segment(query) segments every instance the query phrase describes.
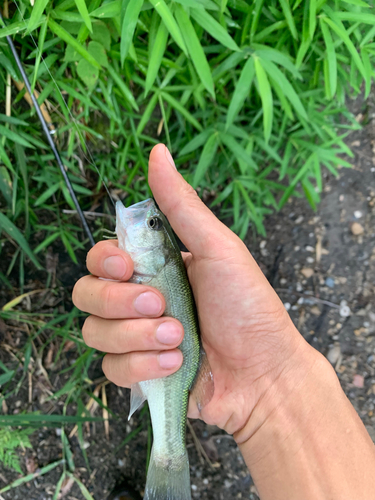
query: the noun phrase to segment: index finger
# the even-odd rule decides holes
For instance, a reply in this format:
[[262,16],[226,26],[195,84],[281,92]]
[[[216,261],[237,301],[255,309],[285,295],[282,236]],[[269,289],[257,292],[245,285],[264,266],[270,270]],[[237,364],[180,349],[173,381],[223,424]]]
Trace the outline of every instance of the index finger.
[[125,252],[119,249],[117,240],[109,240],[107,241],[99,241],[88,253],[86,263],[88,271],[95,276],[109,279],[113,279],[127,281],[133,275],[133,262],[130,256]]

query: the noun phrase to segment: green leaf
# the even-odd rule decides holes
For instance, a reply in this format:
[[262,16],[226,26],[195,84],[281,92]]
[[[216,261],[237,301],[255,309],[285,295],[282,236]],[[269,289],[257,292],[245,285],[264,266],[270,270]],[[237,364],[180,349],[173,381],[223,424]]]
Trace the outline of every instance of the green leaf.
[[363,62],[366,75],[365,82],[365,99],[367,99],[370,93],[371,89],[371,83],[373,70],[373,66],[370,60],[369,54],[365,46],[361,50],[361,54]]
[[111,47],[111,35],[109,30],[105,24],[104,22],[99,21],[95,21],[94,25],[93,26],[93,32],[91,35],[91,39],[94,41],[100,42],[104,47],[106,51],[110,51]]
[[66,47],[64,61],[67,62],[77,62],[82,59],[82,57],[71,45],[67,45]]
[[107,67],[108,72],[119,88],[127,101],[128,100],[132,107],[138,111],[140,109],[139,108],[135,99],[133,95],[122,79],[121,77],[114,69],[111,65],[108,65],[108,69]]
[[302,80],[302,76],[295,66],[292,61],[287,55],[283,53],[278,50],[259,44],[255,44],[251,45],[256,49],[256,54],[263,60],[269,60],[283,67],[289,71],[297,79]]
[[34,204],[34,206],[38,206],[42,204],[57,191],[60,187],[60,183],[57,183],[51,186],[38,197]]
[[279,180],[282,180],[285,176],[287,172],[290,165],[290,161],[292,149],[292,142],[288,140],[285,150],[281,167],[279,176]]
[[153,112],[158,101],[158,92],[155,92],[152,97],[149,101],[147,106],[142,115],[142,117],[139,123],[136,131],[136,135],[139,137],[140,135],[151,118]]
[[[29,20],[24,20],[19,22],[11,24],[10,26],[4,27],[0,30],[0,39],[5,37],[14,35],[26,30],[27,26],[27,24]],[[46,17],[42,16],[39,20],[37,26],[35,27],[37,27],[45,21]]]
[[163,56],[165,52],[166,47],[168,38],[168,31],[163,21],[161,19],[153,45],[151,48],[150,53],[148,70],[146,75],[145,94],[146,96],[149,91],[154,83],[160,67]]
[[250,40],[252,40],[257,30],[258,25],[260,16],[263,8],[264,0],[255,0],[253,14],[253,16],[250,31]]
[[241,50],[223,26],[216,21],[211,15],[207,13],[205,9],[201,8],[195,8],[191,10],[191,15],[195,20],[199,24],[203,27],[204,30],[208,32],[211,36],[217,40],[223,45],[234,51],[238,51]]
[[244,103],[246,99],[249,95],[251,86],[255,73],[254,59],[251,56],[246,62],[243,68],[239,79],[237,83],[229,106],[228,111],[226,122],[226,128],[228,128],[233,122],[235,118],[238,114]]
[[331,98],[335,95],[337,86],[337,65],[336,54],[334,45],[330,31],[328,27],[321,17],[320,22],[322,32],[326,47],[327,57],[327,67],[328,71],[329,85],[326,85],[327,93],[328,98]]
[[262,222],[255,209],[255,207],[248,194],[244,187],[239,180],[237,183],[238,187],[247,206],[249,208],[250,214],[249,214],[251,218],[255,224],[257,230],[261,235],[265,236],[266,232]]
[[189,17],[181,5],[176,5],[176,18],[192,61],[203,85],[213,98],[215,97],[214,85],[210,67],[207,61],[205,54]]
[[34,5],[32,9],[32,13],[28,23],[27,24],[27,29],[26,33],[29,34],[33,31],[39,26],[42,16],[43,13],[49,1],[50,0],[35,0],[35,1]]
[[350,21],[354,23],[358,23],[357,22],[366,24],[375,25],[375,16],[374,14],[357,12],[336,12],[335,15],[338,19],[346,21]]
[[293,37],[297,40],[298,36],[296,28],[294,21],[293,15],[290,8],[288,0],[279,0],[279,2],[283,11],[286,20]]
[[144,0],[130,0],[127,6],[122,24],[121,37],[120,49],[121,57],[121,66],[123,66],[131,44],[137,23],[138,19]]
[[86,26],[91,33],[92,31],[92,26],[90,17],[87,8],[85,1],[86,0],[74,0],[78,10],[83,19]]
[[91,11],[90,16],[98,18],[117,18],[120,16],[121,10],[121,0],[116,0],[111,2],[107,3],[96,9],[92,12]]
[[288,187],[284,193],[279,203],[279,209],[280,209],[284,206],[286,202],[293,192],[297,184],[305,175],[310,168],[312,163],[314,159],[314,154],[311,154],[305,163],[300,169],[299,171],[294,178],[290,183]]
[[95,58],[95,59],[101,66],[106,68],[108,65],[108,60],[104,46],[100,43],[96,41],[91,41],[88,45],[88,51],[91,56]]
[[24,252],[30,259],[38,270],[42,269],[42,267],[39,263],[29,246],[25,238],[19,230],[4,214],[0,212],[0,232],[3,230],[17,243]]
[[266,142],[268,142],[271,134],[273,118],[273,102],[272,93],[268,78],[259,58],[255,56],[254,60],[256,77],[258,84],[258,91],[260,95],[262,103],[263,114],[263,118],[264,134]]
[[203,6],[205,9],[210,10],[218,11],[220,9],[219,8],[213,1],[209,0],[176,0],[177,2],[186,7],[198,8]]
[[361,59],[356,48],[355,47],[348,34],[341,22],[338,24],[328,17],[322,17],[321,19],[330,26],[333,31],[339,36],[344,43],[351,54],[354,62],[360,72],[365,79],[366,77],[365,70]]
[[33,145],[18,134],[5,127],[2,125],[0,125],[0,135],[9,139],[16,143],[29,148],[35,149]]
[[207,129],[202,132],[194,137],[193,138],[189,143],[185,145],[181,151],[180,150],[179,156],[183,156],[197,150],[199,148],[204,144],[205,144],[208,138],[212,133],[212,129]]
[[284,94],[289,100],[297,112],[306,120],[308,120],[308,117],[304,108],[298,95],[291,84],[286,77],[275,64],[270,61],[262,60],[262,64],[265,70],[266,70],[270,77],[274,79],[280,87]]
[[310,0],[309,11],[309,34],[311,41],[313,38],[316,26],[316,19],[317,3],[316,5],[317,0]]
[[188,112],[184,106],[180,105],[182,104],[169,94],[165,92],[161,92],[162,97],[166,101],[175,109],[182,115],[184,116],[186,120],[190,122],[195,128],[201,132],[202,131],[202,127],[198,121]]
[[164,23],[172,37],[185,54],[185,55],[189,55],[185,44],[180,30],[173,16],[171,11],[167,5],[163,0],[150,0],[151,3],[157,11],[163,20]]
[[100,69],[101,67],[100,65],[86,49],[73,37],[63,28],[57,23],[53,19],[49,18],[48,21],[48,25],[52,32],[68,44],[72,46],[87,62],[91,64],[96,68]]
[[[240,164],[241,160],[246,165],[250,166],[253,170],[257,171],[259,169],[249,153],[241,146],[239,142],[235,140],[233,136],[226,132],[227,133],[220,133],[220,139],[225,146],[232,152],[236,159]],[[245,174],[247,172],[241,172]]]
[[77,72],[79,76],[86,85],[90,88],[94,86],[99,76],[99,70],[91,64],[86,61],[85,59],[81,59],[78,64],[77,67]]
[[216,132],[212,135],[211,135],[205,144],[200,157],[196,170],[195,170],[192,184],[195,189],[198,186],[212,162],[216,153],[218,145],[218,135]]

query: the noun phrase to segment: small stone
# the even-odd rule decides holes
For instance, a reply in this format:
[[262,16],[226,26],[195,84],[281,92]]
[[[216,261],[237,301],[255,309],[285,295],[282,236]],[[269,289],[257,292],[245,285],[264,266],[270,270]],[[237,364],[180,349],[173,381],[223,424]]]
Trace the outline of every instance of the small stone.
[[57,428],[56,427],[55,432],[57,436],[61,436],[62,434],[62,430],[61,428]]
[[351,231],[353,235],[358,236],[364,233],[364,229],[362,225],[359,223],[358,222],[354,222],[351,226]]
[[348,317],[351,315],[351,311],[345,300],[343,300],[340,302],[340,306],[339,313],[341,317]]
[[342,193],[339,197],[339,201],[342,202],[344,201],[344,196]]
[[335,280],[333,278],[329,277],[327,278],[326,278],[325,282],[326,286],[328,286],[330,288],[334,288],[335,282]]
[[302,270],[301,268],[301,273],[304,277],[309,278],[314,274],[314,270],[311,268],[303,268]]
[[315,306],[312,307],[311,310],[310,310],[313,315],[318,316],[321,314],[319,307],[315,305]]
[[289,302],[285,302],[287,303],[284,303],[284,306],[287,311],[289,311],[291,307],[291,304]]
[[330,348],[327,354],[327,358],[329,362],[333,365],[335,365],[337,362],[341,354],[341,348],[339,343],[336,343]]
[[296,291],[298,292],[302,292],[303,290],[302,284],[299,282],[297,282],[296,285]]
[[285,285],[287,284],[287,279],[283,278],[281,278],[280,281],[280,285],[284,286]]
[[121,459],[118,459],[118,466],[120,467],[124,467],[125,463],[125,461]]
[[354,212],[354,217],[357,219],[361,218],[363,215],[361,211],[358,210]]
[[267,242],[265,241],[267,240],[263,240],[259,243],[261,244],[259,245],[261,249],[265,248]]
[[294,248],[294,252],[295,250],[296,252],[300,250],[300,246],[296,245]]
[[366,332],[366,328],[365,327],[361,327],[359,328],[354,330],[355,337],[356,335],[357,337],[361,336],[361,334]]
[[303,222],[304,218],[301,214],[295,221],[295,224],[301,224]]
[[353,378],[353,385],[358,388],[363,388],[364,386],[364,377],[362,375],[356,374]]
[[308,258],[307,256],[307,260],[306,258],[307,263],[312,264],[314,263],[314,258],[310,256]]
[[314,247],[310,246],[312,245],[307,245],[305,248],[305,250],[309,252],[313,252],[315,251]]
[[191,488],[194,492],[195,491],[198,489],[197,485],[193,484],[192,483]]

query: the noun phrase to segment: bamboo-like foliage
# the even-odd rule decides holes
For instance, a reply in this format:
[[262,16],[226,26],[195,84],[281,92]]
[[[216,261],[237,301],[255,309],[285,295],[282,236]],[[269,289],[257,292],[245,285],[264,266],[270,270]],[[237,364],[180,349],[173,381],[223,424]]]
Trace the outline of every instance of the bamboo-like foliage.
[[[124,190],[129,203],[139,201],[149,193],[145,180],[148,150],[160,140],[166,142],[176,158],[179,169],[200,193],[210,193],[214,205],[221,204],[223,215],[233,215],[233,228],[243,238],[251,225],[264,235],[263,216],[284,206],[290,196],[303,193],[314,209],[319,201],[326,171],[337,175],[338,166],[351,166],[341,155],[352,155],[344,140],[350,130],[359,126],[345,109],[345,99],[360,92],[363,83],[365,95],[369,95],[374,74],[375,34],[375,11],[372,3],[361,0],[269,0],[107,0],[35,0],[33,8],[27,0],[9,1],[9,18],[0,32],[0,102],[5,103],[7,74],[15,81],[21,80],[4,38],[8,34],[15,37],[31,81],[40,94],[39,101],[47,104],[58,130],[56,139],[83,205],[91,205],[92,196],[102,193],[102,178],[116,197]],[[79,229],[60,211],[61,205],[72,204],[32,113],[22,101],[23,93],[12,88],[12,116],[0,113],[0,229],[19,244],[19,253],[36,261],[35,255],[60,238],[72,258],[82,245],[77,235]],[[88,143],[101,178],[97,183],[89,172],[94,166],[84,142]],[[32,255],[27,240],[34,230],[41,235]],[[48,210],[54,223],[41,224],[36,221],[43,210]],[[24,226],[25,238],[15,225]]]

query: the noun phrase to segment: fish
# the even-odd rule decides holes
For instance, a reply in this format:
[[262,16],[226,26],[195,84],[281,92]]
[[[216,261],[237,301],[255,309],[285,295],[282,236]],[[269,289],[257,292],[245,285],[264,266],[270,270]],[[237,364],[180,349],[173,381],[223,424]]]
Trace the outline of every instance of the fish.
[[153,199],[148,199],[126,208],[120,200],[116,204],[116,230],[119,248],[127,252],[134,262],[134,272],[129,282],[153,286],[163,294],[166,304],[164,315],[173,317],[180,321],[184,328],[184,338],[179,347],[183,354],[183,362],[181,368],[175,373],[163,378],[145,381],[132,385],[129,419],[146,399],[150,410],[153,433],[153,442],[145,488],[144,500],[191,500],[189,462],[186,447],[186,428],[189,392],[193,385],[200,365],[200,356],[201,350],[197,315],[193,296],[182,257],[173,232],[165,216],[156,205]]

